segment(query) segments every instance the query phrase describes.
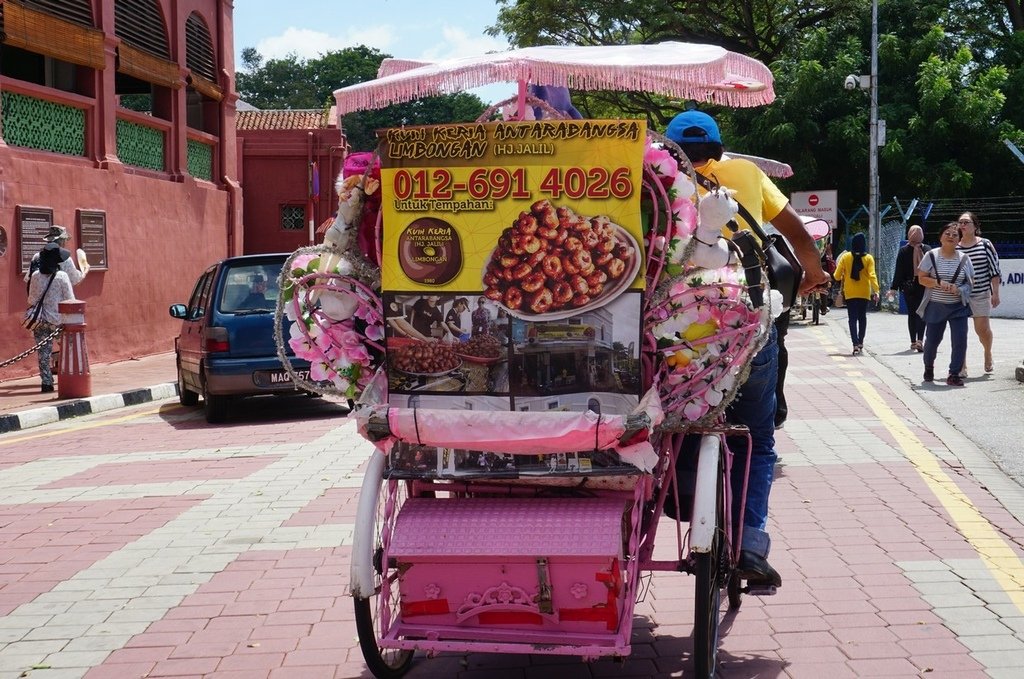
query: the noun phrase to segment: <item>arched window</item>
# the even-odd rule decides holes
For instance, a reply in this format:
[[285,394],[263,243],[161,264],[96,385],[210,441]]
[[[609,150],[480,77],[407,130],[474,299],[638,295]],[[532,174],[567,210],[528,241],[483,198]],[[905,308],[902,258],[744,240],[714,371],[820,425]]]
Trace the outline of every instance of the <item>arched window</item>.
[[187,81],[187,123],[189,127],[216,134],[217,112],[217,103],[223,99],[223,93],[217,82],[218,64],[210,31],[206,22],[198,12],[192,12],[185,22],[186,50],[186,65],[190,71]]
[[186,65],[191,71],[193,75],[197,75],[212,83],[217,83],[217,67],[211,34],[205,21],[197,12],[193,12],[186,21]]
[[117,91],[118,95],[151,93],[151,85],[177,89],[183,86],[179,65],[172,58],[168,45],[166,25],[157,0],[115,0],[115,35],[123,41],[118,49],[118,70]]

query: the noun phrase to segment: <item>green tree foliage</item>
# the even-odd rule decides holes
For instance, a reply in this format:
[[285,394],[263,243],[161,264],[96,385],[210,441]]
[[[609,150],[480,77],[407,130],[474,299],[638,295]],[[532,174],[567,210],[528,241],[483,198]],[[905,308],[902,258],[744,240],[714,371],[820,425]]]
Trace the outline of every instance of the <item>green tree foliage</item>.
[[[374,79],[381,62],[387,55],[367,46],[357,46],[324,54],[314,59],[302,60],[293,55],[267,61],[252,47],[241,50],[244,70],[237,73],[236,82],[240,98],[259,109],[320,109],[333,104],[333,91],[339,88]],[[377,146],[374,130],[387,127],[453,122],[473,121],[486,107],[479,97],[465,92],[454,95],[431,97],[374,111],[357,112],[346,115],[342,121],[342,127],[352,151],[371,150]]]

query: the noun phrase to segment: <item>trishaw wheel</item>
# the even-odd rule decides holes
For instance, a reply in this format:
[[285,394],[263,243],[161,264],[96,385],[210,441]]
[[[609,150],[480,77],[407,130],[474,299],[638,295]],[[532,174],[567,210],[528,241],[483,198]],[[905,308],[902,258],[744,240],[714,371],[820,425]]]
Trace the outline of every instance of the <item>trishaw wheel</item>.
[[396,679],[403,676],[410,668],[413,661],[414,651],[389,648],[381,648],[377,643],[376,631],[378,627],[377,596],[368,599],[354,598],[355,620],[360,646],[366,665],[373,675],[379,679]]
[[694,645],[693,656],[696,676],[702,679],[713,679],[716,671],[719,639],[719,625],[721,618],[721,591],[725,582],[726,572],[723,562],[723,549],[722,532],[724,524],[722,474],[720,469],[718,476],[717,500],[718,510],[716,519],[717,523],[710,551],[694,554],[695,564],[694,574],[696,581],[695,612],[693,637]]
[[[385,481],[378,497],[374,514],[373,542],[371,559],[373,574],[373,594],[367,597],[353,596],[355,621],[360,647],[367,667],[377,679],[396,679],[403,676],[411,667],[415,652],[409,650],[381,647],[378,641],[400,614],[400,598],[396,571],[385,563],[382,533],[385,522],[390,483],[395,483],[395,493],[391,510],[392,514],[397,513],[407,496],[408,487],[406,483]],[[381,606],[381,596],[385,597],[383,612]],[[382,619],[382,612],[387,615],[387,619]]]
[[729,606],[730,610],[738,610],[742,603],[742,582],[736,571],[734,571],[730,574],[727,589]]

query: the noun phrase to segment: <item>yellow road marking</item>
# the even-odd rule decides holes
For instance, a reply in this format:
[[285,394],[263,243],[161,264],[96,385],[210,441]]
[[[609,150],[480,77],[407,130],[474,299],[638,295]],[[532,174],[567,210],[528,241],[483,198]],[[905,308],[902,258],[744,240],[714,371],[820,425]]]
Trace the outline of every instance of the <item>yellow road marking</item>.
[[949,514],[959,531],[972,546],[1000,586],[1007,594],[1020,611],[1024,612],[1024,564],[1002,536],[972,503],[955,482],[941,467],[937,459],[886,404],[878,392],[868,382],[859,380],[854,383],[869,406],[894,438],[902,451]]
[[[167,410],[178,410],[184,407],[179,405],[166,405],[151,409],[133,414],[92,423],[68,427],[57,430],[45,432],[9,439],[0,439],[0,446],[53,436],[77,432],[109,425],[121,423]],[[103,413],[95,413],[99,415]]]

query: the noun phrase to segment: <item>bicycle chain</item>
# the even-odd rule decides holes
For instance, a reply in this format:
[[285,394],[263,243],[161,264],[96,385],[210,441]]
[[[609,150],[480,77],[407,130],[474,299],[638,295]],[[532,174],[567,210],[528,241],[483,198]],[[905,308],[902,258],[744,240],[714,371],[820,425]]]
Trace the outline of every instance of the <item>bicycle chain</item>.
[[48,336],[34,346],[19,354],[1,363],[0,364],[0,369],[8,366],[30,355],[35,352],[45,344],[60,335],[63,329],[62,327],[58,327]]

